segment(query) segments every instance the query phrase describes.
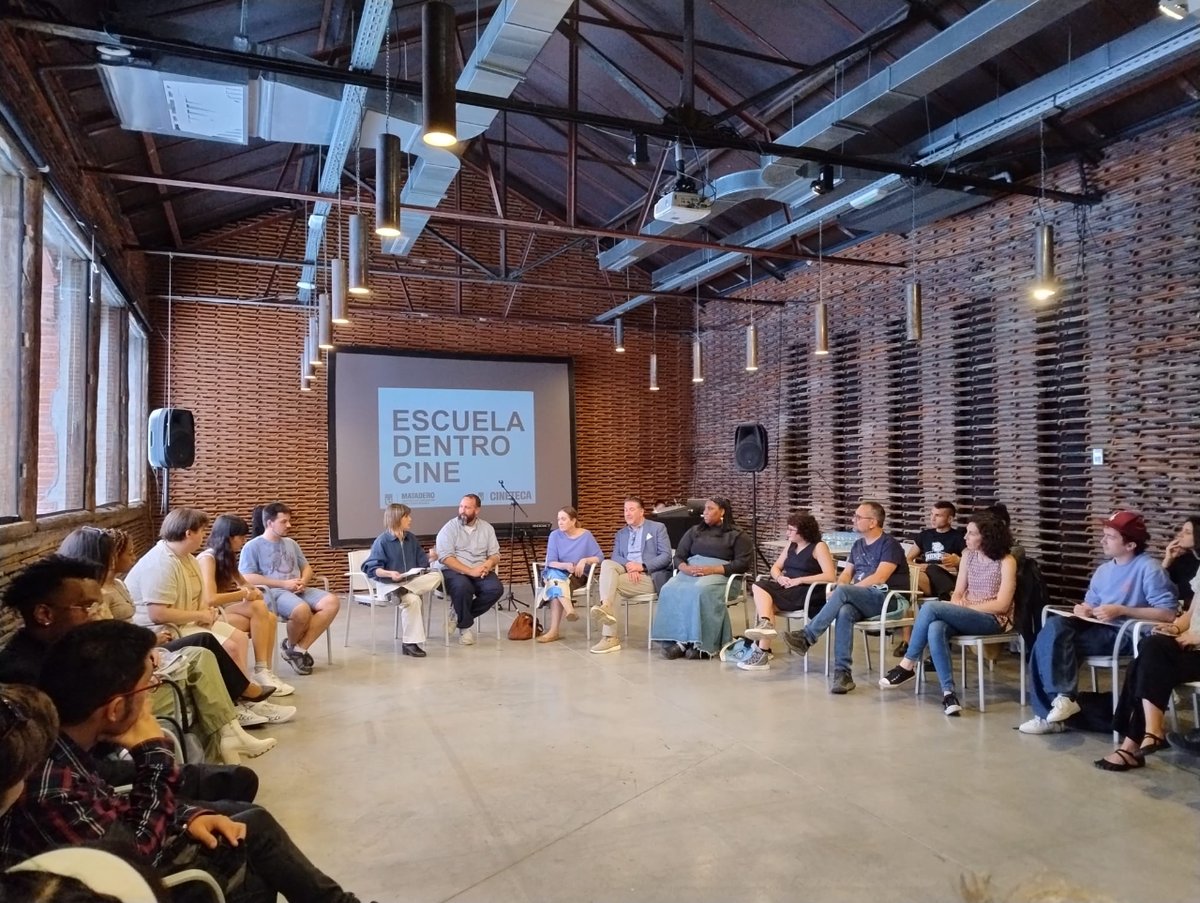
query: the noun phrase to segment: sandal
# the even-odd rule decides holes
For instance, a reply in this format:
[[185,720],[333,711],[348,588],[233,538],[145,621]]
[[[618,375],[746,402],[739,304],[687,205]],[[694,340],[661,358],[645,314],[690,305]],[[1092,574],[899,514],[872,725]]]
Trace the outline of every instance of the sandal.
[[1144,755],[1136,754],[1122,748],[1118,748],[1113,751],[1125,761],[1115,763],[1103,758],[1094,761],[1094,766],[1101,770],[1115,772],[1122,772],[1144,767],[1145,763]]
[[1144,756],[1152,754],[1164,749],[1170,749],[1170,744],[1165,738],[1146,731],[1143,738],[1143,744],[1140,748],[1140,754]]

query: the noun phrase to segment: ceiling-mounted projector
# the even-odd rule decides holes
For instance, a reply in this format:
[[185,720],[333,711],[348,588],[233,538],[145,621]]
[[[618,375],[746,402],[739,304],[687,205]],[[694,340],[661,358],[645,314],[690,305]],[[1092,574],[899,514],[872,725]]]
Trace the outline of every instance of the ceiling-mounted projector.
[[706,217],[712,206],[712,200],[693,191],[671,190],[664,194],[656,203],[654,209],[654,218],[659,221],[681,224],[696,222]]

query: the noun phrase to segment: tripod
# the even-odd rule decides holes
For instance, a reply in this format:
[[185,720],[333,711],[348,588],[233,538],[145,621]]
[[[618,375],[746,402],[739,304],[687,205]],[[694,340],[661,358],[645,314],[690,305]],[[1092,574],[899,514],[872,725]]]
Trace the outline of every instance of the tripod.
[[509,498],[510,514],[511,512],[509,537],[510,543],[507,593],[497,604],[497,610],[505,608],[510,611],[516,610],[518,605],[528,607],[528,603],[517,598],[513,592],[513,586],[515,582],[515,566],[516,544],[520,541],[525,570],[529,572],[529,558],[525,543],[528,538],[528,534],[523,531],[519,541],[516,529],[516,516],[518,508],[528,519],[528,514],[500,479],[499,484]]

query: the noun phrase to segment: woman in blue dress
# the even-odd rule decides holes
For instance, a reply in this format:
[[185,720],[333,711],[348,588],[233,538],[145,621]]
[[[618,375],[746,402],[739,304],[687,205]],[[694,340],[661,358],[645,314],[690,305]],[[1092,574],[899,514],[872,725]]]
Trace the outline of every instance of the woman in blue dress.
[[681,539],[675,555],[677,574],[666,583],[659,594],[651,634],[654,639],[663,641],[662,654],[667,658],[709,658],[733,637],[725,600],[725,585],[729,575],[746,573],[752,565],[752,543],[750,537],[734,524],[731,505],[727,498],[714,496],[706,499],[702,523],[690,528]]
[[571,592],[586,580],[589,566],[598,566],[603,559],[603,553],[593,535],[580,525],[577,510],[571,506],[563,506],[557,514],[558,529],[551,533],[548,539],[545,571],[543,575],[543,598],[550,607],[550,624],[548,630],[537,638],[537,642],[546,643],[561,639],[560,628],[564,615],[567,620],[578,620],[578,615],[574,609]]

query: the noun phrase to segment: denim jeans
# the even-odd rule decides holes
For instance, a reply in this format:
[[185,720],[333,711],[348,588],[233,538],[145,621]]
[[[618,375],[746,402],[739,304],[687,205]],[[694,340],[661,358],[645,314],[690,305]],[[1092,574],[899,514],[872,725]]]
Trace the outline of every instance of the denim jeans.
[[[1055,697],[1060,694],[1075,697],[1078,686],[1078,670],[1081,657],[1111,655],[1119,627],[1086,622],[1075,618],[1051,615],[1038,634],[1030,656],[1031,704],[1035,715],[1045,718]],[[1132,635],[1128,632],[1123,638],[1118,654],[1127,656],[1132,654]]]
[[857,621],[880,616],[887,593],[887,586],[873,587],[860,587],[852,585],[838,585],[831,594],[821,610],[803,631],[811,645],[836,621],[834,648],[834,670],[851,671],[854,633],[853,626]]
[[917,614],[906,656],[909,660],[919,663],[922,652],[927,648],[933,661],[940,683],[943,695],[956,692],[949,641],[952,636],[963,635],[989,635],[1003,632],[997,619],[992,615],[971,608],[942,601],[931,601],[924,604]]

